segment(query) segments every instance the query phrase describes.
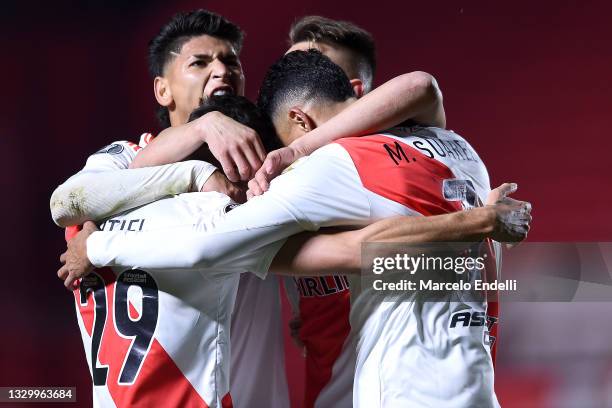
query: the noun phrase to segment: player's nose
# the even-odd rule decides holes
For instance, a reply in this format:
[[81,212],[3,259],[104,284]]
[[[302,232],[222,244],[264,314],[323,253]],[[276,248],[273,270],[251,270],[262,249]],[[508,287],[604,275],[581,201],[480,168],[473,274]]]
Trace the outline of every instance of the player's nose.
[[224,63],[218,59],[215,59],[212,63],[212,77],[218,79],[223,79],[228,78],[231,74],[231,72],[225,63]]

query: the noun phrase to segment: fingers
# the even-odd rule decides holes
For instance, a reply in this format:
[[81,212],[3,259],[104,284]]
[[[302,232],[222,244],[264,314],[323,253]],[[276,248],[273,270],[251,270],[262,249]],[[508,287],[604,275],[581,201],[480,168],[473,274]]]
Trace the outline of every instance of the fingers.
[[215,156],[219,161],[222,167],[223,171],[229,180],[233,182],[237,182],[240,181],[240,176],[236,168],[233,160],[230,156],[228,151],[226,151],[221,154]]
[[516,183],[503,183],[503,184],[492,190],[489,194],[486,201],[486,205],[493,205],[497,202],[505,198],[516,191],[518,187]]
[[515,183],[503,183],[502,185],[498,187],[500,195],[503,198],[516,192],[519,186]]
[[255,170],[259,168],[266,157],[266,153],[258,133],[254,130],[248,127],[242,125],[242,135],[238,137],[241,139],[239,147],[247,157],[252,156],[252,159],[249,158],[249,162],[253,165],[253,169]]
[[266,174],[265,174],[268,178],[270,180],[280,173],[280,167],[282,160],[279,150],[277,150],[270,153],[267,157],[263,167]]
[[66,289],[71,291],[72,290],[76,287],[77,282],[77,279],[75,275],[69,273],[67,277],[64,281],[64,285],[66,288]]
[[239,181],[246,181],[250,179],[251,173],[251,168],[245,156],[243,150],[238,149],[230,153],[232,159],[234,163],[234,168],[237,169],[239,177]]
[[524,204],[525,212],[530,213],[532,208],[532,206],[530,202],[525,202]]
[[254,196],[263,194],[263,190],[261,188],[257,179],[255,178],[254,178],[248,182],[247,200],[249,197],[249,192],[251,196]]
[[57,275],[60,279],[65,280],[68,276],[69,272],[67,267],[64,265],[57,271]]
[[248,163],[250,172],[249,177],[253,174],[260,169],[264,160],[260,158],[258,153],[255,147],[255,143],[248,146],[250,148],[245,149],[244,154]]
[[98,230],[98,229],[95,223],[91,221],[87,221],[83,224],[83,228],[82,231],[88,232],[90,233]]
[[67,290],[71,291],[77,288],[78,284],[78,278],[75,274],[71,273],[66,265],[64,265],[58,270],[57,275],[60,279],[64,281],[64,285]]
[[65,252],[61,254],[59,259],[62,264],[65,264],[66,262],[67,252]]
[[263,167],[257,171],[254,178],[249,181],[248,186],[250,192],[252,196],[260,195],[267,191],[269,187],[269,179],[263,170]]
[[257,184],[261,190],[261,194],[263,194],[263,192],[267,191],[269,187],[269,181],[270,179],[268,173],[267,175],[265,171],[258,171],[255,176],[254,179]]
[[266,152],[261,141],[259,137],[258,137],[254,140],[253,144],[256,153],[258,158],[259,158],[261,163],[263,163],[266,157]]

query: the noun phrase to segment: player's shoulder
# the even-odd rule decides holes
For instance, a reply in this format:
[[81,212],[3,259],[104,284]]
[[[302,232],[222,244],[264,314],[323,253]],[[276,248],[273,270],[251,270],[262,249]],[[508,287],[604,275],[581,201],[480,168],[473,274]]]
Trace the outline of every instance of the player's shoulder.
[[294,170],[299,169],[300,177],[305,177],[302,173],[306,173],[310,176],[307,178],[317,177],[323,172],[329,174],[334,172],[334,168],[343,167],[348,163],[352,163],[350,157],[346,150],[342,145],[335,143],[331,143],[317,149],[308,156],[300,158],[289,166],[283,173],[285,174],[290,173]]
[[140,135],[138,146],[142,148],[146,147],[155,137],[152,133],[148,132],[146,132]]
[[92,156],[101,154],[116,155],[120,155],[125,154],[134,155],[139,152],[142,148],[146,147],[154,138],[153,133],[146,132],[141,134],[138,140],[138,144],[129,140],[117,140],[110,143],[95,152]]
[[135,143],[128,140],[117,140],[110,143],[99,149],[88,157],[84,170],[89,171],[99,171],[121,169],[126,169],[135,158],[139,151],[148,144],[153,137],[150,133],[145,133],[141,135],[139,143]]
[[112,142],[96,151],[92,156],[101,155],[120,155],[131,152],[134,153],[138,152],[141,148],[139,145],[127,140],[118,140]]

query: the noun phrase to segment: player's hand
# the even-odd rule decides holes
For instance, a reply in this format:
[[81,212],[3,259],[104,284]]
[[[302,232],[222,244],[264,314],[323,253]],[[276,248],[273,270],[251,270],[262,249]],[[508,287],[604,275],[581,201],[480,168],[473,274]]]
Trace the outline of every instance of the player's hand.
[[531,214],[531,203],[517,200],[507,197],[518,189],[516,183],[505,183],[491,191],[487,198],[486,205],[491,207],[495,212],[496,217],[495,222],[495,228],[491,238],[499,242],[512,243],[518,243],[526,238],[530,228],[532,219]]
[[261,166],[266,154],[258,134],[252,129],[216,111],[205,114],[193,123],[201,129],[201,133],[211,152],[220,163],[229,180],[234,182],[249,180]]
[[247,195],[248,198],[262,194],[268,190],[270,181],[279,175],[289,166],[298,159],[305,155],[299,150],[291,146],[287,146],[268,153],[263,164],[256,174],[254,178],[249,181]]
[[304,357],[306,356],[306,349],[304,344],[299,335],[299,332],[302,326],[302,322],[299,315],[295,315],[289,320],[288,324],[291,338],[296,346],[301,350]]
[[231,182],[223,173],[217,170],[218,171],[213,172],[201,189],[200,192],[211,192],[213,191],[222,193],[228,196],[234,201],[238,203],[244,203],[246,200],[246,192],[244,188]]
[[57,273],[58,277],[64,281],[65,287],[69,290],[75,289],[77,280],[89,274],[94,268],[87,256],[87,251],[86,242],[88,237],[94,232],[98,230],[95,224],[91,221],[87,221],[80,232],[67,242],[67,251],[60,256],[60,262],[64,263]]

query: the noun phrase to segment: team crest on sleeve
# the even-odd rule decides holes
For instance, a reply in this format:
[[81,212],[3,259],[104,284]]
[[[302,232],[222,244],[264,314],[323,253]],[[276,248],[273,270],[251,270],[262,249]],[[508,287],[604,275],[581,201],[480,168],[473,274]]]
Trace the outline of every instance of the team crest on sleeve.
[[443,181],[443,195],[446,200],[451,201],[461,201],[468,204],[468,207],[472,207],[476,206],[477,198],[476,192],[473,184],[471,180],[453,179],[447,179]]
[[224,209],[224,213],[227,213],[236,208],[241,205],[236,203],[232,203],[227,205],[226,206]]
[[113,155],[117,155],[122,153],[124,149],[124,145],[114,143],[106,146],[101,149],[94,154],[103,154],[105,153]]

